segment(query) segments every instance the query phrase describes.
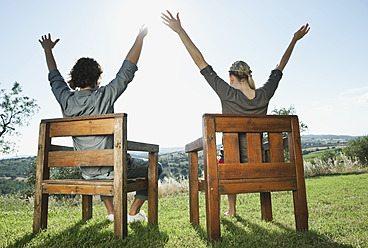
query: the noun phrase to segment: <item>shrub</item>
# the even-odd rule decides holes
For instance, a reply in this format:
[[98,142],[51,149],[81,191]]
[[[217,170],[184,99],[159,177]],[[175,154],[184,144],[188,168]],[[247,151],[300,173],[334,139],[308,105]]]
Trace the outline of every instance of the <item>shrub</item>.
[[358,160],[364,167],[368,167],[368,136],[364,136],[358,138],[351,141],[350,141],[348,146],[344,148],[344,153],[350,158],[357,158]]

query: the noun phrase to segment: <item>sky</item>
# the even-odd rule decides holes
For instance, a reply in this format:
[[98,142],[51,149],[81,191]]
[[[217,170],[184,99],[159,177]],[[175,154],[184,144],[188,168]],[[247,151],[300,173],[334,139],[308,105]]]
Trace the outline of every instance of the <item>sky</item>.
[[364,0],[323,0],[302,1],[294,0],[277,1],[235,0],[220,1],[210,0],[156,0],[138,1],[98,0],[25,1],[2,1],[0,13],[0,88],[10,89],[15,80],[21,84],[24,94],[37,100],[40,110],[32,119],[29,126],[18,129],[20,136],[16,138],[19,146],[17,155],[37,155],[38,127],[41,119],[62,117],[60,107],[51,92],[47,77],[48,73],[43,51],[38,41],[43,34],[51,33],[53,39],[60,38],[60,42],[53,49],[59,70],[66,80],[71,68],[80,57],[93,57],[100,63],[104,70],[101,85],[106,85],[114,78],[143,24],[148,25],[149,33],[145,39],[135,78],[115,104],[115,112],[128,113],[128,140],[158,144],[162,147],[182,147],[202,135],[202,114],[207,113],[221,113],[221,105],[217,96],[204,79],[177,35],[161,22],[161,13],[167,9],[180,15],[182,25],[205,58],[221,78],[228,82],[228,69],[235,60],[245,60],[251,67],[256,87],[261,87],[280,60],[294,33],[305,23],[309,23],[312,29],[296,46],[275,94],[269,103],[268,113],[277,108],[294,106],[299,117],[310,128],[305,134],[367,135],[368,84],[365,74],[368,68],[368,36],[366,25],[368,21],[368,2]]

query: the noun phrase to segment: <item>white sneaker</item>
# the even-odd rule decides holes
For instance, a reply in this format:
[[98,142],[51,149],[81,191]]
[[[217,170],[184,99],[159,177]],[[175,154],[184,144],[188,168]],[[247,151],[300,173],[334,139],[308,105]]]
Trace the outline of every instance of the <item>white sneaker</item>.
[[110,214],[106,216],[109,221],[113,222],[114,220],[114,214]]
[[139,213],[133,216],[132,216],[128,214],[128,221],[127,219],[128,223],[129,223],[137,221],[146,221],[147,223],[147,220],[145,212],[142,209]]

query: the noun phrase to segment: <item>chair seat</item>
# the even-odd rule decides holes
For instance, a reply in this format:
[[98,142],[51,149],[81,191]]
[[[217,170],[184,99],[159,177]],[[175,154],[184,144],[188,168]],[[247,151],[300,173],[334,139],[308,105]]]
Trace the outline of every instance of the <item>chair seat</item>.
[[[54,194],[69,194],[92,195],[101,195],[114,196],[114,180],[95,180],[73,179],[75,180],[67,179],[60,179],[58,180],[44,180],[42,184],[42,189],[43,193]],[[148,178],[135,178],[133,179],[127,179],[127,192],[131,192],[148,188]]]

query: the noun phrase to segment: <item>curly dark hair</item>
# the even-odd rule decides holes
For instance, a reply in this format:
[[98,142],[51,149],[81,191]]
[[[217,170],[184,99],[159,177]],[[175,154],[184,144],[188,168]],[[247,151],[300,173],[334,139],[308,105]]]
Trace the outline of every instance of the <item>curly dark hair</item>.
[[98,62],[91,58],[83,57],[76,62],[76,63],[71,70],[69,74],[71,78],[68,82],[71,88],[74,89],[79,88],[84,88],[89,86],[93,88],[97,86],[99,78],[102,73],[103,72],[101,67],[98,63]]

